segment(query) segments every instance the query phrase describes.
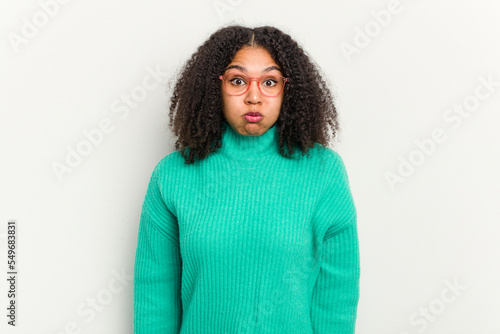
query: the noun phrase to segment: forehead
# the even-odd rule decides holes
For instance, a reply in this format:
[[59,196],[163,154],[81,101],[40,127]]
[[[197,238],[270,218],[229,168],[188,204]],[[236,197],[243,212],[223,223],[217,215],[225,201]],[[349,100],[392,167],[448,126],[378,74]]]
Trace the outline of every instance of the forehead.
[[228,64],[226,70],[230,68],[235,68],[241,71],[246,72],[254,71],[261,72],[268,72],[274,70],[280,71],[279,67],[273,59],[269,52],[265,48],[259,47],[243,47],[242,49],[238,50],[230,64]]

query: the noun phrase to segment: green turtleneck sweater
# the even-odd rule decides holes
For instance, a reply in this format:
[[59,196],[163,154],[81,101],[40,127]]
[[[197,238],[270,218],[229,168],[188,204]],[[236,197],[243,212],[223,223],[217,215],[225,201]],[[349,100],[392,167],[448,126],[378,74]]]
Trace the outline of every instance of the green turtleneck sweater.
[[343,161],[336,151],[318,144],[310,151],[310,157],[297,155],[293,160],[282,157],[278,151],[276,124],[261,136],[242,136],[225,123],[221,149],[195,164],[185,164],[179,150],[167,155],[155,167],[145,196],[140,219],[134,269],[134,334],[238,334],[242,333],[303,334],[345,334],[354,333],[358,302],[360,269],[356,211]]

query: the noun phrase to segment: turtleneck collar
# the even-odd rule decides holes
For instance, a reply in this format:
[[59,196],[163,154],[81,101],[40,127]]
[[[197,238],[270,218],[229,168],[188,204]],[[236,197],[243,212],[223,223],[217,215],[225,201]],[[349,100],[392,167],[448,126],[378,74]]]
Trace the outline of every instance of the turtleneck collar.
[[263,134],[259,136],[248,136],[242,135],[237,132],[226,122],[224,122],[224,127],[225,129],[222,136],[222,145],[220,149],[220,153],[232,159],[247,160],[257,159],[272,154],[279,153],[278,146],[278,132],[276,123]]

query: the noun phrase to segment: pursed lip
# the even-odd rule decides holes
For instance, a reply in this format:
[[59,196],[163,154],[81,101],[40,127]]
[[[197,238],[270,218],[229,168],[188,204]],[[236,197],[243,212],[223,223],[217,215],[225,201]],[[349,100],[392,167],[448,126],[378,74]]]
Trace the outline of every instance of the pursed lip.
[[245,114],[243,115],[258,116],[263,116],[261,113],[257,112],[248,112]]

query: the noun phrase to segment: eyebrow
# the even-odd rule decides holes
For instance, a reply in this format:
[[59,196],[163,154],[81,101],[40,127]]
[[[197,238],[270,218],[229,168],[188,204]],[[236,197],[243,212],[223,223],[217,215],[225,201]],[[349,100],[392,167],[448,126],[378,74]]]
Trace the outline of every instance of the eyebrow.
[[[233,68],[237,69],[246,73],[247,71],[248,70],[244,67],[239,65],[230,65],[224,70],[226,71]],[[273,65],[273,66],[268,67],[263,70],[262,73],[266,73],[271,71],[273,70],[277,70],[281,72],[281,69],[278,67]]]

